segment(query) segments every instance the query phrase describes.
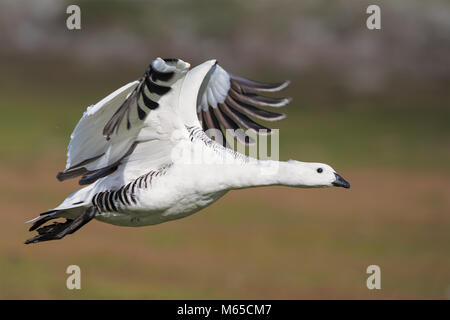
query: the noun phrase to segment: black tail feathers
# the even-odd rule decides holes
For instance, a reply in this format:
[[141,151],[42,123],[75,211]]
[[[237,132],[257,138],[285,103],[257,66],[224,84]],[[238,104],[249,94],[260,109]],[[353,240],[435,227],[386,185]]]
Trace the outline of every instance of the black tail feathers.
[[97,211],[94,207],[90,207],[82,214],[75,219],[68,219],[64,222],[54,222],[51,224],[41,227],[40,226],[50,220],[58,218],[52,215],[45,216],[35,222],[29,230],[31,231],[35,230],[39,233],[34,237],[26,240],[25,244],[36,243],[45,241],[62,239],[64,237],[68,234],[72,234],[78,230],[83,226],[94,218],[97,212]]

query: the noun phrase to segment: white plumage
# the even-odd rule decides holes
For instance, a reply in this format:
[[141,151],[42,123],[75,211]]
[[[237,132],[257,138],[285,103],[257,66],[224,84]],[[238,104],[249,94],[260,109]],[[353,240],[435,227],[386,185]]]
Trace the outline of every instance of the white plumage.
[[[342,186],[348,188],[349,184],[328,165],[318,163],[265,161],[249,158],[210,139],[205,133],[207,129],[226,130],[248,129],[257,132],[262,129],[270,134],[270,129],[258,124],[256,120],[275,121],[282,119],[285,115],[258,108],[262,106],[278,108],[291,102],[288,98],[272,98],[261,95],[267,92],[276,92],[285,88],[289,83],[265,84],[229,74],[212,59],[192,69],[189,64],[179,59],[165,59],[157,58],[150,65],[140,79],[125,85],[86,110],[71,136],[65,170],[57,175],[59,181],[80,176],[80,185],[87,185],[66,198],[61,205],[28,222],[34,222],[30,230],[37,230],[39,234],[25,243],[32,243],[57,239],[74,232],[92,219],[123,226],[145,226],[181,218],[201,210],[224,195],[228,190],[265,185],[284,185],[302,187]],[[254,142],[244,134],[234,134],[235,138],[246,144]],[[43,225],[54,218],[66,218],[65,222]]]

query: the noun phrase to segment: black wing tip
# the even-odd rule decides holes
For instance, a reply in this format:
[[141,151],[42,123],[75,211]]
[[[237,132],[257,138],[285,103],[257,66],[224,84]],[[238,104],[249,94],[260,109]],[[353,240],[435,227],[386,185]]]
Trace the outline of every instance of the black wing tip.
[[[58,172],[58,174],[56,176],[57,180],[61,182],[81,175],[84,174],[84,170],[76,170],[72,171],[64,171]],[[85,168],[80,168],[83,169]]]
[[290,80],[286,80],[283,82],[282,83],[279,90],[282,90],[290,86],[291,82]]
[[[38,234],[32,238],[29,239],[24,242],[26,244],[36,243],[46,241],[54,240],[58,240],[64,238],[67,234],[72,234],[78,230],[94,218],[97,212],[94,207],[91,207],[86,210],[74,220],[67,218],[65,222],[53,222],[53,224],[45,225],[36,230]],[[44,222],[50,221],[52,217],[43,217]],[[43,224],[42,221],[39,226]]]
[[286,80],[278,83],[268,84],[272,86],[272,87],[266,89],[265,92],[278,92],[287,88],[291,83],[291,81],[290,80]]
[[58,172],[56,176],[57,180],[61,182],[64,181],[64,172]]
[[229,96],[237,102],[241,104],[248,105],[255,107],[272,107],[276,108],[283,107],[290,103],[292,100],[292,98],[274,98],[263,96],[258,94],[250,93],[240,93],[232,88],[230,88],[229,92]]
[[66,180],[80,176],[81,176],[87,173],[87,170],[83,167],[77,169],[59,172],[58,173],[56,176],[57,180],[61,182],[65,181]]
[[277,92],[282,90],[286,88],[290,85],[291,81],[290,80],[286,80],[282,82],[270,83],[261,82],[252,80],[242,77],[236,75],[230,74],[231,80],[237,82],[241,88],[245,91],[254,92]]
[[290,103],[294,100],[293,99],[292,97],[287,97],[283,99],[287,102],[286,103],[285,105],[289,104]]
[[263,119],[264,121],[273,122],[284,120],[287,116],[286,114],[282,113],[281,113],[276,117]]
[[30,231],[34,231],[35,230],[43,224],[53,219],[55,219],[59,217],[55,217],[52,213],[55,213],[59,210],[51,210],[40,214],[38,220],[36,220],[28,230]]

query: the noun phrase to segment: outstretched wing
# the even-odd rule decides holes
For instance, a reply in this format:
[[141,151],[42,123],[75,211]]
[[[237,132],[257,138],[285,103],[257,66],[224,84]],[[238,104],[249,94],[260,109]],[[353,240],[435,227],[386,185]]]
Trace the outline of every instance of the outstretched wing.
[[254,140],[249,136],[244,134],[244,130],[251,130],[259,134],[271,134],[271,130],[257,122],[258,120],[269,121],[277,121],[285,118],[285,114],[266,110],[260,107],[278,108],[286,105],[292,100],[289,98],[274,98],[265,96],[262,94],[277,92],[285,88],[289,85],[289,81],[271,84],[258,82],[230,74],[217,64],[208,73],[200,89],[197,101],[197,114],[204,131],[208,129],[217,129],[223,131],[229,129],[234,138],[246,145],[254,143]]
[[142,130],[150,127],[151,117],[148,117],[151,111],[158,113],[160,103],[167,101],[171,87],[186,71],[189,66],[184,61],[176,59],[164,59],[158,58],[153,61],[139,80],[129,83],[112,93],[96,104],[89,107],[83,115],[72,134],[68,149],[66,167],[63,172],[58,173],[57,177],[60,181],[81,176],[80,184],[88,184],[115,171],[124,159],[134,153],[142,153],[143,144],[152,144],[153,151],[158,157],[158,150],[164,149],[164,145],[157,142],[164,136],[164,132],[153,130]]

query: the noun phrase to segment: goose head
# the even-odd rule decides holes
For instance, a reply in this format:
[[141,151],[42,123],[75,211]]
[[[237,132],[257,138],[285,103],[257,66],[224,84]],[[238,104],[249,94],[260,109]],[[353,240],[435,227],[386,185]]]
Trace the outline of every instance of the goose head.
[[326,187],[333,186],[337,187],[350,188],[350,184],[330,166],[322,163],[308,162],[303,162],[292,160],[288,161],[289,169],[287,174],[288,176],[286,180],[288,185],[300,187]]

